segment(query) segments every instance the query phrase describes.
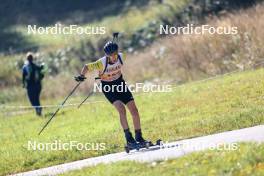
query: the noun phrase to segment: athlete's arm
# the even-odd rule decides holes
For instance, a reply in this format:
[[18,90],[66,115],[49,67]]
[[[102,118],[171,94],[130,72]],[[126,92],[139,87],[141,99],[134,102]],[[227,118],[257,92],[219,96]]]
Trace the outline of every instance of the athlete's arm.
[[99,70],[103,70],[103,64],[101,60],[97,60],[97,61],[87,64],[86,63],[82,69],[81,74],[82,75],[84,75],[89,71]]
[[26,87],[26,79],[27,73],[25,67],[23,67],[22,70],[22,81],[23,87]]

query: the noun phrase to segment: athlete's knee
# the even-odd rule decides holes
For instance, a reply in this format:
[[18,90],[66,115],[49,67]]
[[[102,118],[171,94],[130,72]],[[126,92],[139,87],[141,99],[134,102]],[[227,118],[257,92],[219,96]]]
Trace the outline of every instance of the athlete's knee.
[[126,112],[125,106],[120,102],[115,102],[114,104],[120,115],[124,115]]
[[129,106],[131,110],[137,112],[138,110],[136,105],[134,101],[130,101],[132,102],[128,102],[130,103]]
[[139,111],[138,113],[138,107],[137,109],[136,105],[132,105],[134,106],[130,106],[130,110],[133,115],[138,115]]
[[125,105],[121,105],[119,109],[118,110],[119,114],[121,115],[125,115],[126,111],[125,107],[123,106]]
[[137,107],[136,107],[132,109],[132,114],[137,115],[139,114]]

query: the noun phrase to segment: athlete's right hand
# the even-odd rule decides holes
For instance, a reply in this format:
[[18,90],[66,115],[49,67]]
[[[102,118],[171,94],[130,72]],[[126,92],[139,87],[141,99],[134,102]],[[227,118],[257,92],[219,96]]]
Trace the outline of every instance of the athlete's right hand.
[[78,75],[80,76],[76,76],[74,77],[77,82],[82,82],[87,78],[83,75]]

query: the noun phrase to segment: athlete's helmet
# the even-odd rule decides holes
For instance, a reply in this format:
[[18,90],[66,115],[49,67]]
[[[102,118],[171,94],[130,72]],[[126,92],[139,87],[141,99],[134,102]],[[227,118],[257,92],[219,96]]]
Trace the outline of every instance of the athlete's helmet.
[[106,43],[104,47],[104,51],[106,55],[109,55],[117,51],[118,51],[118,45],[115,43],[111,41],[110,41]]

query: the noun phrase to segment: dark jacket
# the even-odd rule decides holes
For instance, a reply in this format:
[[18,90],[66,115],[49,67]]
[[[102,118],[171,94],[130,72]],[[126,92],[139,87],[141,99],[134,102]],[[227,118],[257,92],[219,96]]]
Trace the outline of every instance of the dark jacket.
[[41,85],[41,81],[43,78],[43,74],[41,72],[41,67],[31,62],[29,63],[24,65],[22,69],[22,77],[23,85],[27,88],[34,86],[38,86]]

